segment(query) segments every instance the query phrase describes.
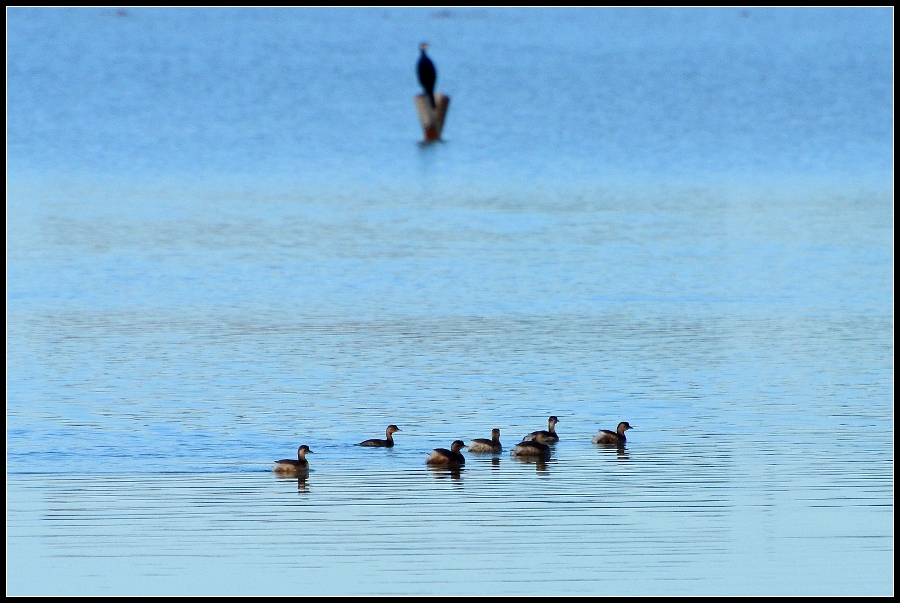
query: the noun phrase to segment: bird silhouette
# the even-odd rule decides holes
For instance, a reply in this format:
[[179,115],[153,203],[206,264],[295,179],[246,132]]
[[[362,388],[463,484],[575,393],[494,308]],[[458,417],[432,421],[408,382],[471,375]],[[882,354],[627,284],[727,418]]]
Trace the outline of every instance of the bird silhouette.
[[427,56],[426,51],[428,44],[424,42],[420,44],[421,54],[417,66],[418,79],[426,94],[433,109],[436,107],[434,95],[434,90],[437,76],[435,67],[431,59]]

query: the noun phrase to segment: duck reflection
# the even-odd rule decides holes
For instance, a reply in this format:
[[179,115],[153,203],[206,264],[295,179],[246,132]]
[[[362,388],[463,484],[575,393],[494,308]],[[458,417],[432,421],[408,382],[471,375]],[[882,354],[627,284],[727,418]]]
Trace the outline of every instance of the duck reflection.
[[457,467],[428,466],[428,468],[436,479],[450,479],[456,482],[461,482],[463,468]]
[[307,471],[297,471],[290,473],[284,473],[280,472],[275,475],[280,479],[286,480],[297,479],[297,488],[298,492],[308,492],[308,484],[307,482],[309,475],[308,469]]
[[534,457],[512,456],[513,460],[520,463],[531,464],[535,465],[536,472],[540,474],[549,474],[547,460],[542,457]]
[[626,447],[623,445],[605,445],[599,444],[595,446],[600,450],[600,454],[611,454],[615,452],[618,461],[628,461],[628,453]]

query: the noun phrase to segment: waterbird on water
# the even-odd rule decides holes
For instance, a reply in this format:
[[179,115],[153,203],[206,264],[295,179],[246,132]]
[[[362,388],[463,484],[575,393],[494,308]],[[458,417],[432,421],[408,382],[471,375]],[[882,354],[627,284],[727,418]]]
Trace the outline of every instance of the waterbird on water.
[[386,429],[386,439],[372,439],[366,440],[357,444],[358,446],[377,447],[394,447],[394,441],[391,434],[402,431],[395,425],[391,424]]
[[273,470],[277,474],[289,476],[295,476],[308,472],[309,464],[305,456],[309,453],[313,453],[307,445],[301,445],[297,450],[298,459],[284,459],[276,461]]
[[628,422],[620,422],[617,427],[616,433],[609,430],[599,430],[597,434],[592,438],[592,443],[597,444],[623,446],[626,442],[625,431],[632,428]]
[[555,431],[555,426],[559,421],[556,416],[550,416],[548,420],[548,430],[542,430],[533,432],[527,435],[523,439],[523,441],[531,441],[536,440],[540,435],[544,444],[553,444],[559,441],[559,437]]
[[421,53],[417,65],[418,79],[425,92],[428,97],[432,110],[436,107],[434,95],[434,90],[437,76],[434,64],[426,54],[426,50],[429,46],[425,41],[420,44]]
[[541,441],[543,438],[537,435],[537,439],[531,440],[523,441],[516,445],[511,452],[511,456],[521,459],[538,460],[549,460],[551,456],[551,450],[549,446]]
[[461,440],[455,440],[452,444],[450,450],[442,448],[435,449],[427,459],[426,464],[435,466],[458,467],[465,463],[465,457],[459,452],[466,444]]
[[496,428],[492,430],[492,439],[479,438],[473,439],[468,446],[467,451],[475,453],[498,453],[502,452],[502,446],[499,439],[500,435],[500,430]]

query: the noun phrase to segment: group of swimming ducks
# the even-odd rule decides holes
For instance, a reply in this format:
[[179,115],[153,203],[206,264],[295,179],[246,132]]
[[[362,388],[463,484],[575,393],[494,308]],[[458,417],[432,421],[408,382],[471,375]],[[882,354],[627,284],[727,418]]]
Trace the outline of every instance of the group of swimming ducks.
[[[543,461],[549,460],[552,452],[551,447],[560,440],[554,428],[559,421],[556,416],[549,416],[548,429],[530,432],[511,450],[511,456],[523,459]],[[455,440],[451,445],[450,449],[436,448],[426,460],[427,465],[439,467],[458,468],[465,463],[465,458],[460,451],[467,445],[461,440]],[[274,471],[279,474],[290,476],[302,474],[308,471],[309,464],[305,454],[313,453],[307,445],[303,445],[298,448],[298,459],[283,459],[275,462]],[[616,431],[600,429],[592,439],[593,444],[621,447],[626,443],[625,431],[631,429],[629,422],[619,422]],[[500,430],[495,428],[490,439],[480,438],[472,439],[467,448],[468,452],[480,454],[500,454],[503,449],[500,440]],[[393,434],[402,430],[393,424],[386,428],[386,439],[368,439],[356,445],[367,447],[394,447]]]

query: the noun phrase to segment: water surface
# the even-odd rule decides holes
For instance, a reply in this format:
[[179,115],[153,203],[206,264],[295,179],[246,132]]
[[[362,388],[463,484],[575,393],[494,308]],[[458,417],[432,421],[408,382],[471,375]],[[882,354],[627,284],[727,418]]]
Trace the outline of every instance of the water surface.
[[[888,9],[515,9],[11,9],[8,14],[7,389],[7,595],[530,595],[778,595],[893,594],[893,13]],[[452,98],[442,143],[423,147],[413,104],[417,47],[429,40],[440,90]],[[425,468],[431,449],[489,435],[496,426],[507,451],[497,457],[470,455],[460,472]],[[507,450],[557,415],[561,440],[546,464],[516,462]],[[292,456],[301,443],[313,449],[308,479],[277,479],[271,462]],[[634,426],[623,450],[598,448],[590,437],[624,419]],[[392,423],[402,427],[391,450],[353,447]]]

